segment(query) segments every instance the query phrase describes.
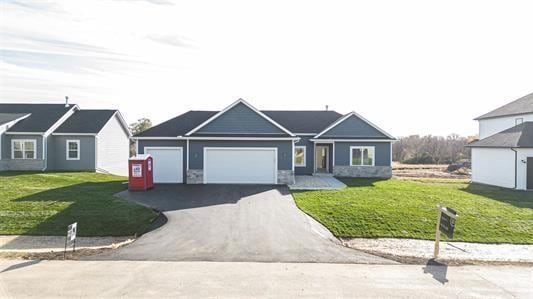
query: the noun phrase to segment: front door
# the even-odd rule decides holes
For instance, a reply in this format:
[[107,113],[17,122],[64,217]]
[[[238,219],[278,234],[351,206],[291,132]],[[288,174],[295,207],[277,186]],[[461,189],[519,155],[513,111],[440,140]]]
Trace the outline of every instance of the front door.
[[529,158],[527,158],[527,189],[529,190],[533,190],[533,157]]
[[319,173],[325,173],[329,172],[329,159],[328,161],[329,153],[328,154],[329,149],[328,146],[316,146],[315,159],[316,172]]

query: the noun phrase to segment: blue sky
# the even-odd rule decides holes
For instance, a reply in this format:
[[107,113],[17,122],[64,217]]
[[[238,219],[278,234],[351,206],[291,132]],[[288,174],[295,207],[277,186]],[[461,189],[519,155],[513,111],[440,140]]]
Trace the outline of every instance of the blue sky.
[[533,46],[531,16],[533,5],[530,1],[278,1],[173,1],[169,0],[43,1],[0,1],[0,102],[63,102],[65,95],[84,108],[119,108],[129,122],[145,116],[157,123],[189,110],[215,110],[223,108],[239,98],[245,99],[260,109],[324,109],[325,105],[342,113],[354,110],[395,135],[423,134],[444,135],[454,133],[469,135],[477,133],[477,126],[473,118],[533,91]]

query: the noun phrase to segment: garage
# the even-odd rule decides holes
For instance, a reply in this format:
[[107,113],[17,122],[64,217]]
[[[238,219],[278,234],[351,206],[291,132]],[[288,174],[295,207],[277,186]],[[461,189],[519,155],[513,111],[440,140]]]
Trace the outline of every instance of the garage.
[[181,147],[145,147],[144,152],[151,155],[153,157],[154,177],[154,183],[183,183],[183,153]]
[[277,148],[204,148],[204,183],[209,184],[277,184]]

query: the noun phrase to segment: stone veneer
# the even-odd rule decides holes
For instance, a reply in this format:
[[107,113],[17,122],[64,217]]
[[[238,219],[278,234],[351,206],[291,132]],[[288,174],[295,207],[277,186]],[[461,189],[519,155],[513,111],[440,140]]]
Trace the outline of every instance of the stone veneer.
[[295,183],[294,172],[295,171],[289,170],[278,170],[277,173],[277,183],[283,185],[291,185]]
[[333,175],[340,177],[351,177],[372,178],[388,178],[392,177],[392,167],[388,166],[333,166]]
[[[190,169],[187,172],[186,184],[203,184],[203,170],[199,169]],[[278,170],[277,175],[277,183],[282,185],[289,184],[294,184],[294,172],[291,170]]]
[[28,159],[18,159],[16,160],[10,159],[0,161],[0,171],[9,171],[7,170],[16,171],[39,171],[43,170],[44,166],[44,160],[32,159],[34,160]]
[[203,184],[203,170],[201,169],[189,169],[188,171],[187,169],[187,174],[186,183],[189,184]]

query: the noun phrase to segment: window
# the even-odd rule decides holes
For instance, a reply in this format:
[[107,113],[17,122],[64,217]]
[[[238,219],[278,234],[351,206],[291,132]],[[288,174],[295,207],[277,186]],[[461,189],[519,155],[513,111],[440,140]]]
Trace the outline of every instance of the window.
[[12,159],[36,159],[36,140],[27,140],[13,139],[12,142],[11,153],[12,151]]
[[375,147],[350,147],[351,153],[351,166],[374,166],[375,164]]
[[516,118],[515,121],[515,125],[519,125],[523,123],[523,118]]
[[304,146],[295,146],[294,153],[294,163],[296,167],[305,167],[306,165],[306,147]]
[[66,143],[66,160],[79,160],[80,158],[80,141],[78,140],[67,140]]

